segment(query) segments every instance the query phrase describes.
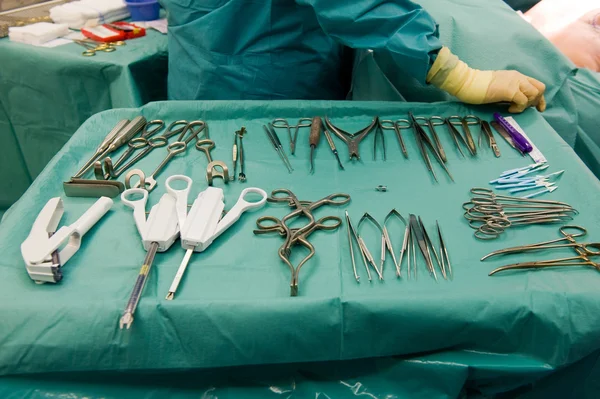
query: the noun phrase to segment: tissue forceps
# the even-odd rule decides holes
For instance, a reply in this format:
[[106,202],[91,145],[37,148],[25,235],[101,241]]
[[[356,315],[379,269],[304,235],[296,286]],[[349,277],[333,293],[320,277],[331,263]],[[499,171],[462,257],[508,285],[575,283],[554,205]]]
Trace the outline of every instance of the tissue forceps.
[[350,160],[354,158],[360,160],[359,149],[359,144],[372,130],[378,123],[378,117],[375,117],[372,121],[370,125],[364,128],[353,134],[347,132],[334,126],[327,116],[325,118],[325,122],[330,131],[332,132],[346,144],[348,148]]
[[496,141],[491,130],[490,125],[487,121],[481,120],[481,133],[479,137],[479,147],[481,147],[482,138],[484,134],[486,135],[488,142],[489,147],[491,148],[495,156],[500,158],[501,154]]
[[[480,120],[477,116],[469,115],[463,118],[459,116],[451,116],[447,118],[448,124],[454,126],[453,134],[457,133],[461,137],[461,141],[466,145],[472,156],[476,155],[477,151],[476,146],[474,140],[470,131],[469,125],[473,125],[480,124]],[[464,138],[455,127],[457,125],[462,127],[464,134]]]
[[[299,130],[303,127],[310,127],[312,123],[312,118],[299,118],[297,125],[290,125],[286,119],[282,118],[277,118],[272,121],[271,125],[275,128],[285,128],[287,131],[290,143],[290,150],[292,155],[296,154],[295,153],[295,149]],[[292,129],[294,129],[294,132],[292,136]]]
[[444,124],[444,118],[437,116],[433,116],[429,118],[421,117],[415,117],[415,120],[419,122],[422,121],[426,123],[420,126],[427,126],[429,129],[438,152],[443,162],[447,162],[447,157],[440,140],[435,129],[435,126],[440,126]]
[[[578,243],[575,238],[582,237],[587,234],[587,230],[581,226],[573,225],[567,225],[560,228],[559,232],[564,237],[556,239],[529,245],[519,246],[496,251],[484,256],[481,261],[497,255],[504,255],[521,253],[530,251],[560,249],[561,248],[573,248],[578,256],[549,260],[517,263],[500,267],[494,270],[489,274],[490,276],[502,271],[534,268],[538,268],[562,266],[591,266],[600,272],[600,264],[592,261],[590,258],[596,256],[600,256],[600,243]],[[568,242],[565,244],[558,244],[562,242]]]
[[413,112],[409,112],[409,117],[412,123],[415,133],[416,140],[422,156],[425,163],[428,169],[432,174],[436,182],[438,181],[437,177],[434,170],[425,145],[427,145],[431,151],[450,179],[454,181],[452,176],[436,148],[431,140],[427,135],[420,124],[417,121],[412,113]]
[[386,130],[394,130],[401,148],[404,157],[408,159],[408,154],[404,140],[401,134],[401,129],[408,129],[412,126],[409,121],[405,119],[401,119],[396,121],[388,120],[379,120],[379,125],[381,129]]

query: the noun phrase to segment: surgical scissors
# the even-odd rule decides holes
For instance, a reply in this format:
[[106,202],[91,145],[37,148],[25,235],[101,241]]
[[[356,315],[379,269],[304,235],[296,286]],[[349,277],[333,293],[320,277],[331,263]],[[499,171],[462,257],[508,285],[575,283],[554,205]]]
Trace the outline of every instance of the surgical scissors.
[[347,132],[333,125],[329,118],[326,115],[325,122],[330,131],[331,131],[347,145],[349,154],[350,161],[354,158],[360,160],[359,149],[359,144],[372,130],[378,123],[378,117],[375,117],[372,121],[370,125],[364,128],[353,134]]
[[381,129],[386,130],[394,130],[401,148],[404,157],[408,159],[408,155],[405,143],[401,133],[401,129],[410,129],[411,125],[409,121],[405,119],[401,119],[396,121],[388,120],[379,120],[379,125]]
[[[483,261],[494,256],[501,255],[516,254],[531,251],[559,249],[566,248],[570,248],[574,249],[578,256],[549,260],[517,263],[500,267],[494,270],[489,274],[490,276],[502,271],[535,268],[553,267],[562,266],[591,266],[600,272],[600,264],[593,262],[590,258],[594,256],[600,256],[600,243],[578,243],[575,238],[582,237],[587,234],[587,230],[581,226],[573,225],[567,225],[559,228],[559,232],[564,237],[556,239],[528,245],[514,247],[496,251],[485,256],[480,260]],[[568,242],[565,244],[558,244],[562,242]]]
[[[283,128],[287,129],[288,135],[290,142],[290,150],[292,155],[296,154],[295,153],[295,149],[299,130],[303,127],[310,127],[312,123],[312,118],[300,118],[296,125],[290,125],[286,119],[282,118],[277,118],[272,121],[271,125],[275,128]],[[294,132],[292,136],[292,129],[294,129]]]

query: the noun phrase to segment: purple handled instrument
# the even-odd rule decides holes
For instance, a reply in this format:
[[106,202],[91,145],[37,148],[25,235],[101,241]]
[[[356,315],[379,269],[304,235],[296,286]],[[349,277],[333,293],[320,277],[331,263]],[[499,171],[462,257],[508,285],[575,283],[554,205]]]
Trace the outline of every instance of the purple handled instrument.
[[497,112],[493,114],[494,119],[508,132],[513,139],[514,143],[522,153],[530,153],[533,149],[531,143],[509,123],[509,122]]

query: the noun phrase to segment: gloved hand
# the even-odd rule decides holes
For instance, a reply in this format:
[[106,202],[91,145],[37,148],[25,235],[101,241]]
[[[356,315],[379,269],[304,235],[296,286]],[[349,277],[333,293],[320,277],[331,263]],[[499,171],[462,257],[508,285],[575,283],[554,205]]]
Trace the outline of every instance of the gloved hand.
[[545,86],[542,82],[524,75],[516,71],[503,70],[495,71],[482,71],[473,69],[453,55],[447,47],[443,47],[439,53],[427,76],[427,82],[455,96],[463,102],[471,104],[480,104],[502,102],[511,102],[508,112],[519,113],[531,106],[535,106],[541,112],[545,110],[546,104],[543,94],[545,90]]

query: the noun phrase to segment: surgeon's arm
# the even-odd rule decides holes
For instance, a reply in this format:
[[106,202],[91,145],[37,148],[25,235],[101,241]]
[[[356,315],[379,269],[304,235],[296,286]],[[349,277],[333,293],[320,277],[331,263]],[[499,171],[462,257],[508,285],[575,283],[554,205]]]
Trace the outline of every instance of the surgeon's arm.
[[509,112],[521,112],[529,106],[535,106],[542,112],[546,106],[543,94],[545,87],[543,83],[514,71],[481,71],[470,68],[440,44],[436,21],[418,5],[408,0],[296,0],[297,4],[312,7],[321,27],[327,34],[346,46],[357,49],[387,50],[398,65],[421,82],[430,83],[455,96],[463,102],[475,104],[502,102],[510,102]]

